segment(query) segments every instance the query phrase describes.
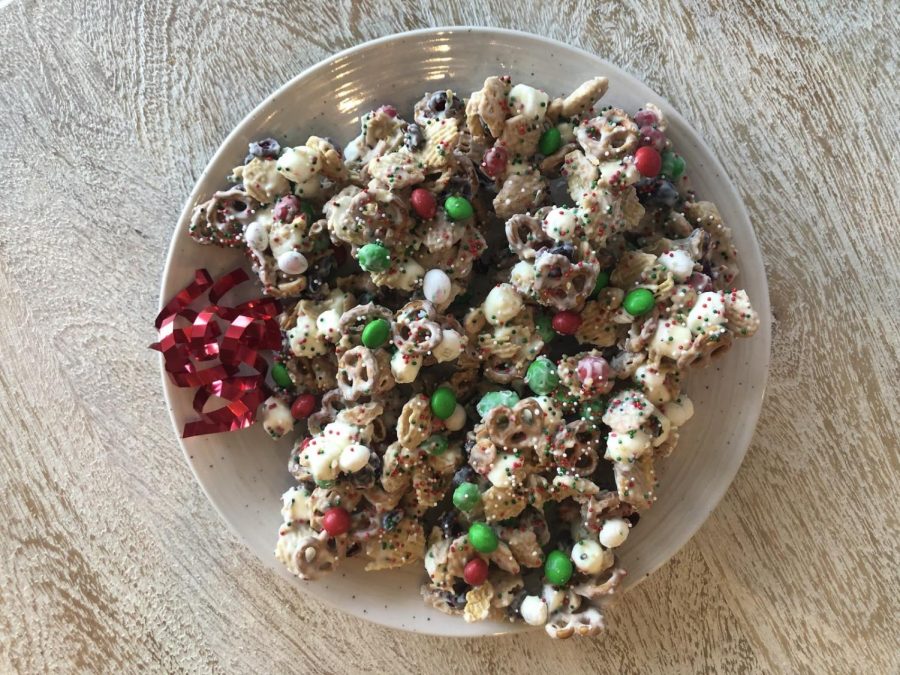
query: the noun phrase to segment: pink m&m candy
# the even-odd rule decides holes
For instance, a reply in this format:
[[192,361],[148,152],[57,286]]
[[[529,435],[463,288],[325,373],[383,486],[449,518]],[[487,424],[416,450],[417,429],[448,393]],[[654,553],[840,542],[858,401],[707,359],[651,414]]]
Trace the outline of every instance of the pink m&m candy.
[[603,357],[590,355],[583,358],[577,364],[577,374],[584,388],[593,391],[608,390],[612,383],[610,381],[611,369],[608,362]]

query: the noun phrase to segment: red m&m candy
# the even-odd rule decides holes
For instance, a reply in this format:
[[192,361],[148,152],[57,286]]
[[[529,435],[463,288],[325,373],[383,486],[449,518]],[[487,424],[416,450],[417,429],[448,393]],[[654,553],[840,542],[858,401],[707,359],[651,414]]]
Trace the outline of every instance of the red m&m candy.
[[308,394],[302,394],[296,398],[291,407],[291,414],[296,419],[304,419],[310,416],[316,409],[317,401],[315,396],[307,393]]
[[421,218],[427,220],[433,218],[436,213],[437,203],[433,194],[427,190],[422,188],[418,188],[412,191],[410,198],[410,202],[415,213]]
[[322,519],[322,524],[325,531],[331,536],[336,536],[344,534],[350,530],[351,524],[351,518],[349,512],[345,509],[341,507],[333,507],[324,512]]
[[582,324],[582,319],[581,315],[573,311],[565,310],[556,313],[553,317],[551,323],[553,330],[562,335],[572,335],[576,333]]
[[660,171],[662,162],[661,155],[654,147],[648,146],[642,146],[636,151],[634,163],[641,175],[647,177],[654,177],[658,175]]
[[466,583],[472,586],[478,586],[484,583],[488,577],[489,567],[488,563],[481,558],[476,557],[466,563],[463,576]]
[[506,170],[508,162],[508,154],[505,148],[501,146],[494,146],[485,152],[482,165],[486,173],[491,177],[495,178],[503,174]]

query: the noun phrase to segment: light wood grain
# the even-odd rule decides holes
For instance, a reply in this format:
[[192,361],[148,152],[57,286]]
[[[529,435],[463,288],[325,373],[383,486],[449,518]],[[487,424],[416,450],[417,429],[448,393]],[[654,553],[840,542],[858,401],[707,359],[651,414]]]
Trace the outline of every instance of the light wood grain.
[[[396,0],[373,4],[349,0],[257,3],[234,0],[24,2],[0,3],[0,193],[0,479],[4,506],[0,529],[0,668],[24,672],[133,670],[243,672],[563,672],[897,672],[900,667],[898,548],[898,396],[900,264],[897,97],[898,20],[888,3],[732,3],[712,9],[704,3],[644,0],[614,5],[578,0],[551,3],[472,0],[421,8]],[[172,227],[192,184],[223,137],[259,100],[298,71],[335,51],[363,40],[414,27],[463,23],[521,28],[583,46],[621,65],[668,98],[704,136],[725,164],[747,203],[766,257],[776,322],[771,385],[748,460],[719,508],[682,552],[610,612],[611,630],[599,640],[555,643],[527,635],[475,641],[417,637],[364,623],[303,596],[263,567],[228,531],[194,482],[172,432],[161,395],[157,359],[149,350],[159,277]]]

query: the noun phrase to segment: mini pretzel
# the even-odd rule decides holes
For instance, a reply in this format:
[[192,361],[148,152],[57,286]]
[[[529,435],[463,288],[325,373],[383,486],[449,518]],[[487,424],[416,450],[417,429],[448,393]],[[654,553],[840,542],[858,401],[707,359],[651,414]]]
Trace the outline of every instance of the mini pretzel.
[[397,312],[395,320],[399,323],[410,323],[417,320],[436,320],[437,314],[435,307],[431,302],[424,300],[414,300],[407,303]]
[[483,423],[488,433],[490,440],[505,451],[523,451],[533,449],[540,444],[539,440],[542,436],[543,421],[544,413],[539,403],[533,397],[519,401],[511,408],[504,406],[497,406],[490,410],[485,417]]
[[369,396],[376,390],[380,380],[379,365],[374,352],[366,347],[360,346],[349,350],[341,356],[338,366],[338,386],[345,399],[349,401],[355,401],[364,396]]
[[440,326],[434,321],[426,319],[419,319],[408,323],[399,321],[395,323],[394,328],[393,343],[402,354],[415,355],[427,354],[439,344],[442,338],[442,331]]
[[538,254],[535,264],[535,278],[534,287],[542,304],[548,305],[559,311],[580,308],[594,289],[599,269],[598,264],[588,261],[584,261],[574,264],[566,256],[545,251]]
[[397,434],[398,440],[402,446],[411,450],[417,448],[431,435],[434,419],[430,407],[430,401],[425,395],[419,394],[410,399],[403,407],[397,423]]
[[211,199],[195,207],[189,229],[190,234],[198,243],[234,247],[243,246],[243,232],[245,227],[256,218],[256,214],[260,206],[259,202],[249,196],[242,187],[237,186],[228,190],[215,192]]
[[590,476],[597,468],[599,457],[597,449],[601,440],[599,431],[595,426],[583,419],[577,419],[559,430],[553,442],[553,455],[559,465],[578,476]]
[[542,219],[541,209],[535,216],[525,213],[518,213],[508,219],[505,226],[506,236],[510,247],[521,260],[534,260],[539,249],[553,247],[553,241],[544,231],[541,223]]
[[573,586],[572,590],[579,595],[595,603],[608,596],[614,594],[621,581],[628,573],[623,569],[613,567],[603,572],[599,577],[591,578],[577,585]]
[[294,555],[294,562],[300,578],[307,580],[313,580],[324,574],[332,572],[338,563],[338,556],[330,549],[328,544],[330,537],[325,530],[315,535],[308,536],[302,539]]
[[484,377],[490,381],[500,384],[507,384],[512,382],[516,379],[524,376],[527,365],[520,362],[511,362],[500,356],[491,356],[485,362]]
[[342,335],[339,346],[340,350],[344,351],[361,344],[361,337],[363,330],[368,323],[377,319],[384,319],[389,322],[393,320],[393,315],[390,310],[374,303],[370,302],[364,305],[359,305],[345,311],[341,316],[339,323],[340,330]]
[[323,395],[319,409],[308,418],[307,423],[310,434],[317,435],[321,433],[325,426],[335,420],[339,411],[345,407],[345,402],[340,389],[332,389]]
[[373,505],[369,504],[362,507],[355,511],[351,516],[351,528],[349,534],[350,538],[358,542],[365,542],[377,535],[381,525],[379,512]]
[[362,190],[352,197],[343,218],[343,226],[331,230],[336,234],[340,234],[340,239],[348,243],[361,246],[373,241],[382,241],[388,246],[401,245],[411,224],[411,221],[404,200],[388,190]]
[[561,610],[553,614],[550,620],[545,627],[546,632],[553,638],[566,639],[574,635],[585,636],[594,636],[600,633],[605,627],[603,615],[598,609],[591,607],[578,612],[572,612]]
[[611,108],[601,115],[585,121],[575,129],[575,135],[583,149],[602,161],[607,160],[618,159],[634,153],[638,146],[639,138],[639,131],[637,125],[621,108]]

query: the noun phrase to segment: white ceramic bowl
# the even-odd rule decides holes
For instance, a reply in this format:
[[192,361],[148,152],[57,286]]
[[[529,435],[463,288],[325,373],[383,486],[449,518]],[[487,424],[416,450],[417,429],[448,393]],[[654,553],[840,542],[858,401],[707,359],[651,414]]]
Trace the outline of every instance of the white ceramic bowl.
[[[746,288],[763,321],[756,337],[740,341],[711,368],[691,373],[687,389],[697,409],[672,457],[662,466],[659,498],[620,551],[621,563],[629,572],[624,586],[632,586],[669,559],[697,531],[721,498],[738,469],[753,434],[766,384],[770,345],[768,292],[760,250],[740,198],[716,158],[685,121],[659,96],[622,70],[584,51],[548,39],[512,31],[463,27],[417,31],[383,38],[346,50],[304,71],[265,100],[229,134],[201,176],[184,209],[172,239],[161,289],[161,304],[190,281],[195,268],[206,267],[216,276],[243,261],[236,252],[194,244],[186,234],[192,208],[226,185],[225,176],[244,159],[248,142],[268,135],[300,144],[312,133],[347,141],[357,133],[360,113],[389,102],[406,114],[425,91],[447,86],[465,95],[479,88],[487,75],[500,74],[546,89],[552,96],[568,92],[588,78],[604,74],[611,82],[603,102],[633,111],[649,101],[659,105],[669,116],[669,135],[684,158],[697,195],[715,202],[734,233],[742,271],[737,283]],[[280,518],[280,496],[293,482],[286,469],[290,442],[273,443],[259,427],[243,431],[182,440],[183,450],[200,484],[222,516],[256,554],[280,574],[288,576],[272,558]],[[351,561],[333,575],[316,582],[295,581],[300,592],[309,593],[358,616],[397,628],[442,635],[474,636],[519,630],[519,626],[503,623],[467,623],[424,606],[418,591],[424,572],[421,564],[402,570],[364,574],[359,563]],[[164,390],[178,436],[185,422],[192,419],[191,391],[175,388],[163,374]]]

